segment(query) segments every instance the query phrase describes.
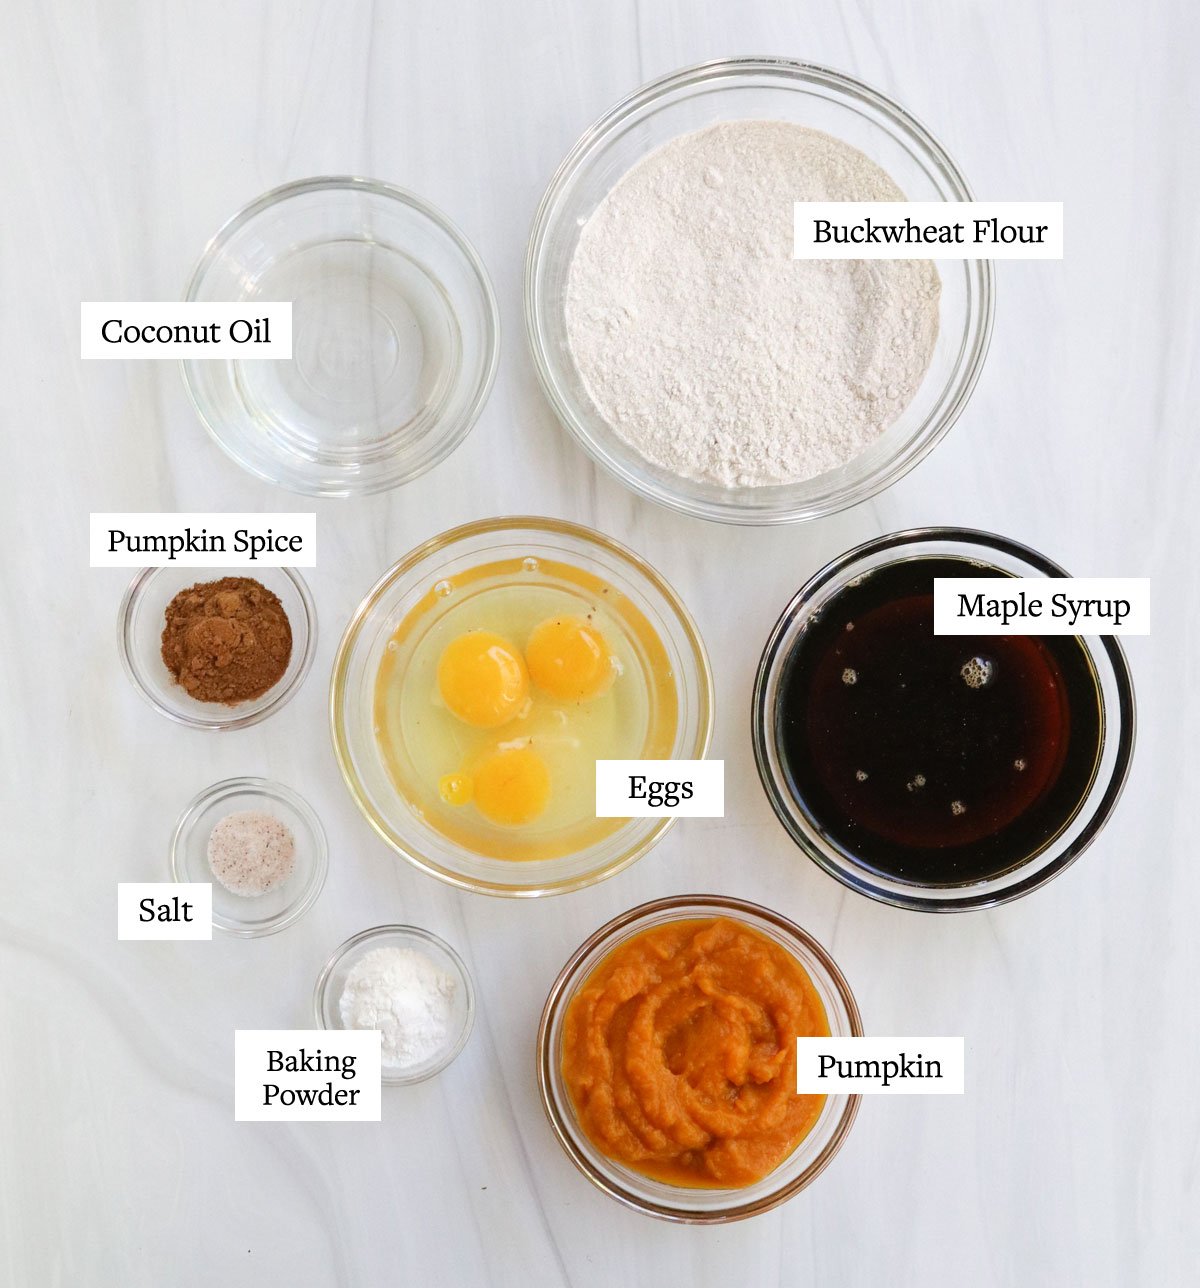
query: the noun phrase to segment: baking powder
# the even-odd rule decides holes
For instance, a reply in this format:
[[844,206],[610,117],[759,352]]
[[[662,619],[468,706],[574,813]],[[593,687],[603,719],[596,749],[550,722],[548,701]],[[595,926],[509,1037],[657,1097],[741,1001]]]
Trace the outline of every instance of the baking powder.
[[859,151],[826,134],[786,122],[746,120],[718,124],[674,139],[642,160],[620,179],[583,226],[569,272],[565,306],[569,346],[586,390],[603,418],[649,461],[682,476],[736,487],[797,482],[842,465],[870,445],[910,404],[931,361],[938,330],[940,279],[931,261],[793,260],[793,202],[808,200],[904,200],[904,195],[884,171]]
[[408,1068],[424,1063],[446,1046],[450,1033],[457,981],[421,952],[410,948],[383,947],[364,954],[349,971],[338,1005],[343,1026],[356,1029],[379,1029],[382,1036],[382,1062],[385,1067]]

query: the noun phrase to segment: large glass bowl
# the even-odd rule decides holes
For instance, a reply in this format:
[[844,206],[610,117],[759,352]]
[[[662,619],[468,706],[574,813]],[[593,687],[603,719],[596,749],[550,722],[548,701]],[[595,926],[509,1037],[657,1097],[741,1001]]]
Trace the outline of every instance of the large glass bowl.
[[292,358],[184,360],[183,375],[194,406],[216,442],[239,464],[259,477],[302,494],[340,496],[378,492],[414,479],[447,456],[473,427],[491,387],[498,356],[498,310],[489,278],[473,246],[443,214],[410,192],[373,180],[337,176],[299,180],[269,192],[232,217],[214,236],[193,273],[186,300],[214,302],[290,301],[292,305]]
[[555,559],[599,576],[640,610],[665,648],[678,704],[670,759],[702,759],[708,750],[713,722],[713,687],[707,655],[693,620],[671,586],[639,556],[606,536],[568,522],[546,518],[514,517],[480,521],[440,534],[412,551],[384,574],[356,610],[339,645],[331,682],[330,711],[334,750],[350,792],[370,824],[389,846],[422,870],[460,888],[488,894],[533,897],[579,889],[622,870],[644,854],[669,828],[672,818],[632,818],[595,843],[563,857],[540,860],[505,860],[478,854],[449,839],[424,818],[419,807],[400,793],[386,769],[375,734],[374,703],[376,679],[390,637],[417,602],[441,582],[485,562],[511,559]]
[[707,1224],[737,1220],[770,1210],[807,1186],[824,1170],[842,1145],[858,1112],[858,1095],[828,1094],[817,1122],[788,1158],[762,1180],[737,1190],[681,1187],[654,1180],[604,1156],[583,1132],[561,1072],[561,1054],[565,1016],[576,993],[597,965],[621,943],[648,929],[673,921],[729,917],[772,939],[800,962],[822,999],[832,1037],[859,1037],[864,1033],[857,1003],[842,973],[822,946],[800,927],[771,910],[741,900],[715,895],[682,895],[645,904],[624,913],[597,930],[569,959],[553,985],[544,1008],[537,1040],[537,1072],[542,1101],[552,1129],[571,1160],[595,1186],[621,1203],[644,1213],[680,1223]]
[[941,261],[938,266],[942,281],[939,334],[931,364],[912,404],[870,447],[845,465],[800,483],[736,488],[687,479],[650,463],[603,419],[586,392],[569,350],[565,317],[566,284],[581,227],[620,178],[641,159],[671,139],[719,121],[750,118],[784,120],[821,130],[851,144],[883,168],[911,201],[971,201],[967,183],[947,153],[926,128],[884,95],[853,78],[822,67],[784,59],[740,58],[699,64],[653,82],[618,103],[583,135],[555,173],[536,213],[525,263],[525,307],[527,331],[540,381],[556,413],[587,452],[631,488],[658,502],[697,517],[743,524],[768,524],[816,518],[864,501],[899,479],[933,448],[961,414],[977,382],[989,344],[993,311],[993,278],[990,260]]
[[843,588],[870,576],[874,570],[899,561],[932,557],[962,559],[964,576],[979,575],[977,569],[993,569],[1013,577],[1066,577],[1066,571],[1039,553],[999,535],[959,528],[929,528],[904,531],[874,539],[842,555],[813,576],[793,598],[772,630],[760,662],[753,695],[752,734],[755,757],[762,783],[775,812],[797,845],[825,871],[853,889],[891,905],[930,912],[949,912],[989,907],[1016,899],[1045,884],[1077,859],[1102,830],[1120,796],[1130,767],[1135,737],[1135,704],[1132,677],[1120,642],[1112,636],[1081,636],[1093,669],[1101,708],[1101,749],[1088,789],[1070,821],[1020,865],[986,879],[953,885],[935,885],[902,880],[870,869],[835,841],[792,791],[780,751],[781,687],[790,657],[810,623]]

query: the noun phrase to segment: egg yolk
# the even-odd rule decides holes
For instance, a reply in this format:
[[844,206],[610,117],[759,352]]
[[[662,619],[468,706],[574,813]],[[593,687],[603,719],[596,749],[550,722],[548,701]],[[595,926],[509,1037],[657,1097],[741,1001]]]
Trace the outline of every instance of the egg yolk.
[[515,717],[528,696],[529,676],[520,653],[511,643],[495,633],[483,630],[473,630],[458,637],[447,645],[438,663],[437,680],[439,691],[448,709],[461,720],[477,728],[496,728]]
[[462,774],[447,774],[440,779],[438,784],[440,797],[445,803],[456,806],[466,804],[471,800],[473,793],[473,782],[471,778]]
[[525,651],[529,674],[535,685],[556,698],[565,701],[582,701],[599,697],[609,689],[615,677],[612,655],[602,634],[586,620],[577,617],[565,616],[544,620],[531,633]]
[[477,765],[473,777],[473,797],[476,808],[492,823],[505,826],[519,826],[531,822],[543,812],[549,800],[551,787],[549,770],[544,760],[528,746],[498,750]]

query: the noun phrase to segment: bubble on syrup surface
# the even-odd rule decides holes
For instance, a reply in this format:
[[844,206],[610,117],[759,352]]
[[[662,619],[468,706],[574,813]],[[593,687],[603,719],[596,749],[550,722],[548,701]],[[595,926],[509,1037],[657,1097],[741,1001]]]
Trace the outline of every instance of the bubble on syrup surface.
[[434,589],[435,594],[440,598],[444,598],[448,596],[452,593],[453,589],[452,583],[448,580],[442,579],[435,584]]
[[967,660],[960,669],[960,675],[969,688],[977,690],[986,687],[992,680],[994,673],[994,663],[989,659],[978,655]]
[[869,774],[865,771],[860,769],[855,772],[855,779],[860,783],[867,781]]
[[846,685],[853,685],[857,683],[858,675],[855,669],[848,667],[842,671],[842,682]]
[[522,569],[526,572],[532,573],[538,571],[540,567],[539,561],[533,557],[527,557],[522,562]]
[[956,816],[960,816],[966,812],[966,804],[958,799],[952,801],[950,806],[952,814]]
[[1019,772],[1023,772],[1027,767],[1027,762],[1025,758],[1021,757],[1013,761],[1013,768]]

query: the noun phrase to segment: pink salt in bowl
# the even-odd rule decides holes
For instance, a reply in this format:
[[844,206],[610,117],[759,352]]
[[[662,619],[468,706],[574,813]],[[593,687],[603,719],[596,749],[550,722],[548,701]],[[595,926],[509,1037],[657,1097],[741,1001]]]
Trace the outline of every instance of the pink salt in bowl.
[[[307,802],[286,786],[262,778],[244,777],[221,781],[203,790],[187,805],[176,825],[170,847],[171,871],[176,882],[212,883],[213,929],[242,939],[272,935],[294,924],[317,901],[329,869],[326,837],[319,819]],[[294,839],[294,862],[289,874],[277,885],[263,893],[251,896],[233,893],[216,878],[209,861],[209,842],[216,825],[229,815],[246,811],[260,812],[272,816],[290,831]]]

